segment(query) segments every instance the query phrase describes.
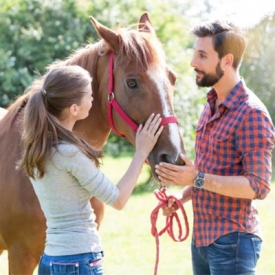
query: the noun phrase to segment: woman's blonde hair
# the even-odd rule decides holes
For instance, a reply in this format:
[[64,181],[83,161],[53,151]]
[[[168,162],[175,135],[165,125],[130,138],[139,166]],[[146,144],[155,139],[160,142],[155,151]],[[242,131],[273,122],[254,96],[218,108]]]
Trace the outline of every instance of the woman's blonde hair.
[[24,116],[24,129],[23,133],[24,151],[20,162],[19,167],[23,168],[29,177],[33,178],[37,177],[42,178],[45,172],[45,164],[51,157],[53,147],[57,148],[57,145],[61,142],[67,142],[76,145],[84,154],[95,162],[97,167],[99,164],[99,159],[102,153],[90,147],[84,140],[60,125],[59,121],[61,117],[63,110],[74,104],[80,105],[83,97],[87,92],[87,87],[92,80],[88,72],[79,66],[73,65],[71,66],[61,66],[51,69],[44,77],[43,85],[40,91],[36,92],[30,97],[25,109]]

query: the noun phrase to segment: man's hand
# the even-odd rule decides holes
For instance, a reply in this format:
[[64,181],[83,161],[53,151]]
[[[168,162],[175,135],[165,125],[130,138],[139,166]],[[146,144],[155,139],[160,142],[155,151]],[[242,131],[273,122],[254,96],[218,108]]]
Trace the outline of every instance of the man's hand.
[[195,179],[198,173],[193,164],[188,158],[188,157],[182,154],[180,155],[181,159],[185,162],[184,166],[175,165],[163,162],[162,162],[155,166],[155,170],[161,183],[166,184],[170,184],[180,186],[186,186],[191,185],[193,186],[194,179]]

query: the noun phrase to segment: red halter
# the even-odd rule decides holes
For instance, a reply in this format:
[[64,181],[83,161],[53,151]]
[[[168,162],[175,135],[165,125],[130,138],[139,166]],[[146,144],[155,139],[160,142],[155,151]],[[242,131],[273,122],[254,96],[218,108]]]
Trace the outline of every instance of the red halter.
[[[129,126],[136,132],[138,127],[138,126],[123,110],[119,105],[115,98],[114,89],[114,77],[113,73],[114,57],[114,53],[112,52],[110,53],[109,64],[109,74],[108,95],[108,117],[109,123],[112,129],[117,135],[121,137],[125,137],[126,136],[117,131],[114,125],[112,115],[112,109],[114,108],[122,118],[127,124]],[[165,125],[171,123],[178,123],[178,119],[174,116],[170,116],[172,117],[166,117],[162,119],[161,125]]]

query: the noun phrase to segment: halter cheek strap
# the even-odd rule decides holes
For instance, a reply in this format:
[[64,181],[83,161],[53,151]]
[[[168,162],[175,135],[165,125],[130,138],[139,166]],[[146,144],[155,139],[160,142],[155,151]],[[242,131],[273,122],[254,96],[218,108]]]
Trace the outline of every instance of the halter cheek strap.
[[[109,64],[109,73],[108,94],[108,117],[109,123],[114,133],[121,137],[125,137],[126,136],[117,131],[114,125],[112,114],[112,111],[114,108],[121,117],[133,131],[137,131],[138,126],[124,111],[120,106],[116,100],[115,98],[114,89],[114,77],[113,73],[114,57],[114,53],[112,52],[110,53]],[[178,123],[178,119],[174,116],[169,116],[171,117],[166,117],[162,118],[162,121],[160,125],[165,125],[171,123]]]

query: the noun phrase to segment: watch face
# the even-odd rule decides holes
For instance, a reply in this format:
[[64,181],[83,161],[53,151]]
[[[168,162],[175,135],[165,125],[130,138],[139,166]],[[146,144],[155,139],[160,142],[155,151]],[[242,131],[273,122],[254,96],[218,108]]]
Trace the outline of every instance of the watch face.
[[205,181],[204,177],[204,173],[199,172],[197,177],[194,182],[194,186],[197,188],[203,188],[204,186]]
[[195,182],[196,187],[198,187],[199,188],[204,186],[204,179],[203,178],[200,178],[196,179],[196,184]]

